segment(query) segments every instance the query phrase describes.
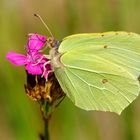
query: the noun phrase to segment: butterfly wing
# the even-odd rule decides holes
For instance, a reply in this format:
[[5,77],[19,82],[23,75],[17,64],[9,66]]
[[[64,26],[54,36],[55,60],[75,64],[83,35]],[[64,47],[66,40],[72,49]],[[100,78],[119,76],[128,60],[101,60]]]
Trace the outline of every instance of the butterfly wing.
[[65,38],[59,46],[58,51],[61,55],[60,60],[61,65],[57,66],[59,67],[54,66],[56,76],[63,90],[67,95],[74,103],[77,106],[86,110],[95,110],[115,112],[120,114],[124,108],[125,108],[138,96],[139,92],[139,83],[138,79],[140,72],[140,36],[136,34],[132,33],[120,32],[107,32],[109,33],[95,34],[79,34],[70,36]]

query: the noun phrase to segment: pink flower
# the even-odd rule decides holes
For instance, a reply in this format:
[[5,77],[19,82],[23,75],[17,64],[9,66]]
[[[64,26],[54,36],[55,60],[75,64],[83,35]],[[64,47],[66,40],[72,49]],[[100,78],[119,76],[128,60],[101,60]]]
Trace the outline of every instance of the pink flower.
[[39,53],[39,51],[44,45],[46,41],[46,37],[41,35],[35,34],[29,34],[29,38],[28,45],[26,49],[27,49],[27,55],[20,54],[10,51],[6,56],[7,59],[13,64],[17,66],[25,65],[25,67],[28,73],[34,75],[42,75],[46,78],[47,78],[49,73],[50,73],[51,69],[51,67],[49,63],[49,59],[47,59],[44,55]]
[[38,53],[39,50],[45,45],[47,37],[46,39],[46,36],[41,35],[34,33],[32,33],[28,35],[29,37],[27,47],[27,52],[30,53]]
[[37,54],[32,56],[32,55],[27,54],[27,56],[25,55],[20,54],[10,51],[12,52],[9,52],[6,56],[6,57],[9,61],[17,66],[25,65],[25,67],[29,74],[36,75],[41,75],[43,72],[43,64],[49,60],[47,58],[43,58],[43,55],[41,54]]

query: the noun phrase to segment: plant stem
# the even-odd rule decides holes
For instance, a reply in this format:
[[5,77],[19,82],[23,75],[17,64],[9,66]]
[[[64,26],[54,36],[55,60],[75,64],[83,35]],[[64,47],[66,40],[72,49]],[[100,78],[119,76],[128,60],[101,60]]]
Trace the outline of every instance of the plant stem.
[[44,127],[45,131],[45,135],[44,133],[45,139],[46,140],[50,140],[49,137],[49,131],[48,127],[49,123],[49,120],[45,120],[45,127],[44,125],[45,129]]

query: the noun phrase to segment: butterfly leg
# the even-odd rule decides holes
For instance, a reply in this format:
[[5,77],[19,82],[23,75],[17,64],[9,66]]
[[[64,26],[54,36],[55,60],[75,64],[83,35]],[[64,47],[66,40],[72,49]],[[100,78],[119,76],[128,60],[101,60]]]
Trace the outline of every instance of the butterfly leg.
[[[44,63],[43,68],[43,73],[41,77],[43,77],[44,76],[47,82],[47,78],[49,74],[49,73],[53,72],[53,70],[49,70],[47,71],[46,67],[47,64],[50,64],[50,61],[46,61],[48,62]],[[47,74],[45,74],[46,70],[47,72]]]
[[46,45],[40,50],[38,51],[40,52],[44,52],[48,47],[48,45]]
[[[32,65],[32,66],[36,66],[37,65],[45,58],[50,59],[50,55],[43,55],[38,61],[37,63],[33,64]],[[47,62],[48,62],[48,61],[47,60]]]

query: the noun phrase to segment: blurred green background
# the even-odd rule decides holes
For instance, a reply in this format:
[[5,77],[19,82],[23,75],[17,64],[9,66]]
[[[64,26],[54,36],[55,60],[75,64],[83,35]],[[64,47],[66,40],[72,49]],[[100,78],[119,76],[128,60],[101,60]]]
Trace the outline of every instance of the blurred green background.
[[[43,124],[38,104],[32,101],[26,96],[23,85],[26,81],[26,75],[23,67],[17,67],[9,63],[5,58],[6,53],[11,50],[16,51],[20,53],[24,52],[24,46],[27,41],[26,35],[29,33],[36,32],[41,34],[48,35],[47,31],[44,27],[33,15],[34,13],[38,13],[42,16],[56,38],[60,40],[66,36],[76,33],[89,32],[101,32],[113,30],[122,30],[140,33],[140,0],[39,0],[0,0],[0,77],[0,140],[39,140],[38,136],[43,130]],[[113,113],[95,112],[97,111],[86,112],[74,106],[68,98],[64,100],[54,113],[50,123],[50,130],[51,140],[140,140],[140,96],[119,116]]]

